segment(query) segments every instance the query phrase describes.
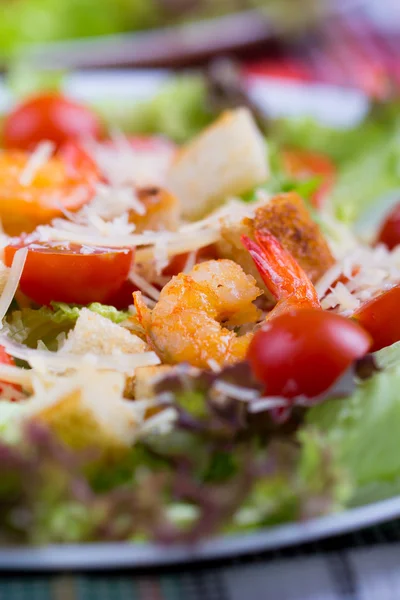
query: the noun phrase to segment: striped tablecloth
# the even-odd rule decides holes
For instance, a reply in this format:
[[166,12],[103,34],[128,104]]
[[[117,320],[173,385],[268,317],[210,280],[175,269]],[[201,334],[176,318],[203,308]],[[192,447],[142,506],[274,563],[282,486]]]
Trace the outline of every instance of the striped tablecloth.
[[396,600],[400,599],[400,540],[400,524],[397,522],[338,538],[281,551],[217,564],[202,565],[145,572],[130,571],[118,572],[43,574],[10,574],[4,573],[0,575],[0,600]]

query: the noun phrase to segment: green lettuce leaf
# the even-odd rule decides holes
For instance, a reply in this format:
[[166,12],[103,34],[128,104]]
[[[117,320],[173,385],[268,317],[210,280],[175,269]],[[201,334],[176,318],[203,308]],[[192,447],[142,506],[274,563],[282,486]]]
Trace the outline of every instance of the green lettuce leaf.
[[357,488],[356,496],[362,497],[363,490],[371,486],[379,486],[380,481],[385,487],[400,479],[400,454],[398,450],[398,441],[400,437],[400,365],[381,372],[359,385],[356,392],[349,398],[341,400],[332,400],[311,409],[307,417],[307,423],[317,428],[336,451],[341,465],[347,469]]
[[[25,308],[21,310],[12,311],[7,317],[6,326],[9,334],[16,342],[23,343],[32,348],[36,348],[39,340],[50,350],[57,350],[58,346],[58,336],[68,333],[74,326],[79,316],[81,307],[67,304],[54,302],[51,307],[42,307],[38,309]],[[122,311],[118,311],[115,307],[104,305],[97,303],[91,303],[87,308],[116,323],[120,323],[127,318],[128,313]]]
[[333,207],[337,217],[346,222],[353,223],[374,205],[378,197],[383,196],[392,190],[400,187],[400,172],[398,168],[399,157],[400,119],[397,105],[395,103],[373,109],[365,121],[356,127],[348,130],[336,130],[322,125],[311,119],[283,119],[272,125],[271,135],[279,144],[321,152],[331,157],[338,167],[338,177],[332,196]]
[[206,83],[201,76],[190,75],[177,77],[167,81],[153,98],[131,104],[133,102],[125,103],[120,100],[116,103],[111,102],[103,102],[96,105],[96,109],[102,116],[106,123],[116,126],[126,133],[164,135],[179,143],[187,141],[199,132],[212,121],[215,116],[212,110],[208,107]]

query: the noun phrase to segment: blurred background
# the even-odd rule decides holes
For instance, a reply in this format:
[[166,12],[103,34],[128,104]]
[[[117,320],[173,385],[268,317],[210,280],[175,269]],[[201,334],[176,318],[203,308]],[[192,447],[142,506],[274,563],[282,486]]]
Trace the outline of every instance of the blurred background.
[[178,69],[208,64],[211,59],[222,56],[239,59],[246,77],[323,83],[359,89],[371,96],[381,98],[387,96],[400,81],[400,0],[0,0],[1,9],[0,28],[0,69],[24,74],[19,80],[29,79],[31,72],[44,69],[53,72],[77,69],[174,67]]
[[349,82],[375,92],[376,79],[385,75],[381,70],[389,69],[399,75],[400,42],[397,36],[400,19],[400,3],[396,0],[0,0],[1,8],[0,31],[0,62],[3,68],[20,61],[56,68],[188,66],[204,63],[216,55],[226,53],[249,61],[262,61],[252,66],[255,72],[285,77],[316,78],[336,83]]

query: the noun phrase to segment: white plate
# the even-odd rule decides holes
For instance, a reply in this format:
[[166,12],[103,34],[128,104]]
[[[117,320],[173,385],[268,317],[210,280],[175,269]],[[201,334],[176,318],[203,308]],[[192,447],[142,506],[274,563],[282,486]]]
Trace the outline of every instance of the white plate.
[[279,549],[359,530],[366,527],[380,524],[400,517],[400,496],[370,505],[302,523],[289,524],[260,530],[256,533],[219,537],[194,546],[172,546],[166,547],[154,544],[132,543],[105,543],[70,545],[56,545],[40,548],[0,548],[0,570],[24,570],[37,571],[68,570],[89,570],[156,567],[214,560]]

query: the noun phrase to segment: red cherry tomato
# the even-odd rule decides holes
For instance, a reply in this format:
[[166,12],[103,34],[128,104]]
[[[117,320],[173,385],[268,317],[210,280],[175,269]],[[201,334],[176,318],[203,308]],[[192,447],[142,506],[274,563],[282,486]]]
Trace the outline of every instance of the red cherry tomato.
[[49,140],[53,142],[59,147],[66,142],[72,140],[79,140],[85,138],[98,138],[101,133],[101,127],[99,119],[89,108],[55,93],[48,93],[30,98],[13,110],[5,119],[3,131],[3,140],[5,148],[32,150],[40,141]]
[[336,168],[330,158],[322,154],[308,151],[294,149],[292,150],[287,149],[283,151],[283,159],[284,167],[289,174],[294,177],[300,179],[307,179],[316,176],[321,177],[321,182],[318,188],[311,197],[312,202],[316,208],[322,207],[327,196],[331,190],[335,180],[336,172]]
[[378,238],[378,242],[385,244],[390,250],[392,249],[400,243],[400,202],[394,208],[388,216],[384,222],[379,233]]
[[108,303],[108,299],[120,289],[128,277],[133,257],[133,249],[113,249],[100,247],[88,248],[77,245],[35,241],[31,239],[17,240],[5,248],[5,262],[7,266],[11,266],[14,255],[19,248],[28,247],[28,253],[20,283],[21,291],[37,303],[48,305],[52,300],[85,305],[92,302]]
[[[174,255],[170,260],[167,266],[163,269],[162,274],[163,275],[172,277],[177,275],[183,271],[187,263],[189,257],[189,253],[181,253],[183,254]],[[196,251],[194,263],[197,264],[201,260],[210,260],[218,258],[218,255],[215,244],[212,244],[200,249]]]
[[400,304],[400,284],[387,291],[375,298],[365,303],[353,316],[360,325],[372,336],[373,344],[371,351],[376,351],[382,348],[390,345],[400,340],[400,321],[398,317],[398,312]]
[[370,335],[354,322],[338,315],[317,309],[303,309],[282,314],[273,319],[255,334],[248,351],[248,358],[255,376],[266,385],[266,395],[290,398],[301,395],[311,398],[315,397],[327,390],[354,361],[367,353],[372,341]]

